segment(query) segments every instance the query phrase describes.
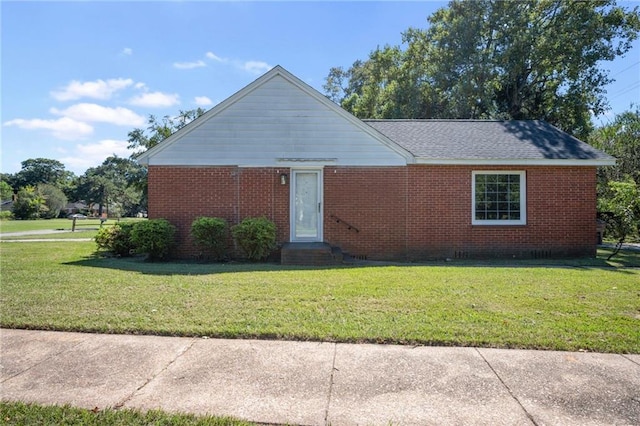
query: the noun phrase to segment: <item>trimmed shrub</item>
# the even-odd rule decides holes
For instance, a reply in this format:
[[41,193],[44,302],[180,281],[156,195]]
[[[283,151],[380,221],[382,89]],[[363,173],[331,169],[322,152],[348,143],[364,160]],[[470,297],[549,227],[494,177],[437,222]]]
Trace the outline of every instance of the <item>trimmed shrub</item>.
[[130,256],[135,248],[131,238],[131,234],[135,223],[131,222],[122,222],[110,227],[102,227],[98,232],[95,238],[98,248],[109,251],[118,256]]
[[273,222],[263,217],[259,218],[246,218],[239,224],[232,227],[232,235],[237,244],[249,260],[256,261],[266,258],[276,246],[276,227]]
[[164,259],[169,255],[171,249],[175,243],[175,237],[176,227],[164,219],[151,219],[149,220],[135,223],[131,232],[131,240],[135,248],[136,253],[144,254],[148,255],[147,259],[152,261]]
[[0,214],[0,220],[9,220],[13,219],[13,213],[10,211],[1,211]]
[[195,243],[205,251],[211,254],[213,258],[218,260],[224,258],[227,243],[228,227],[226,220],[214,217],[198,217],[192,222],[191,229],[191,235]]

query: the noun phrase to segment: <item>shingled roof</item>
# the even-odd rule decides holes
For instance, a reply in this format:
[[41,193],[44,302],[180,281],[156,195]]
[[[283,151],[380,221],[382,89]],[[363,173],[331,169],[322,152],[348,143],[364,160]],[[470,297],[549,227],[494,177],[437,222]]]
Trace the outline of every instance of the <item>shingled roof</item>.
[[553,163],[605,165],[615,165],[615,159],[551,125],[543,121],[501,121],[479,120],[362,120],[366,123],[414,155],[418,163],[451,163],[484,162],[498,164],[548,164],[551,159]]

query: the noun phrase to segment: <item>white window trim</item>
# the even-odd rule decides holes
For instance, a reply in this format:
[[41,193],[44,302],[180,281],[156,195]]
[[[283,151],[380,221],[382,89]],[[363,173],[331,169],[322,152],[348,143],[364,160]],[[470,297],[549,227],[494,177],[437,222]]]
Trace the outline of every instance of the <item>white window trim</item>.
[[[526,225],[526,210],[527,212],[526,197],[527,188],[526,181],[526,171],[500,170],[496,171],[492,170],[480,170],[478,171],[472,171],[472,182],[471,211],[472,225],[513,225]],[[521,212],[519,220],[476,220],[475,201],[476,196],[475,192],[477,175],[491,175],[494,174],[503,174],[520,175],[520,204]]]

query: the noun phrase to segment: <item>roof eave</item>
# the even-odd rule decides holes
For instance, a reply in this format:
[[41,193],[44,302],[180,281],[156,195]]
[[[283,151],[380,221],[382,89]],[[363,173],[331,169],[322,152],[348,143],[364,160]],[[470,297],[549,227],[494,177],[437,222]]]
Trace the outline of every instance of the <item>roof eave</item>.
[[614,166],[616,162],[615,158],[607,159],[457,159],[453,158],[449,159],[438,159],[423,157],[416,157],[415,164],[448,165],[461,165],[496,166],[500,165],[519,166],[610,166]]

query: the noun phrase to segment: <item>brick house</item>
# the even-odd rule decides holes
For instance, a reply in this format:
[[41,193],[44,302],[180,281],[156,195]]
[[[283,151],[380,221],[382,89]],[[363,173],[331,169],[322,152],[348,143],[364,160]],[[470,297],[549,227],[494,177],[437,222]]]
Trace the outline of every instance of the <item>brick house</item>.
[[190,223],[198,216],[224,217],[232,226],[246,217],[265,216],[276,223],[278,244],[321,242],[360,258],[407,260],[503,256],[508,257],[594,256],[596,248],[596,167],[614,164],[616,160],[552,126],[541,121],[412,120],[359,120],[281,67],[277,66],[138,158],[148,169],[149,218],[165,218],[178,227],[178,257],[188,257],[198,254],[189,237]]

